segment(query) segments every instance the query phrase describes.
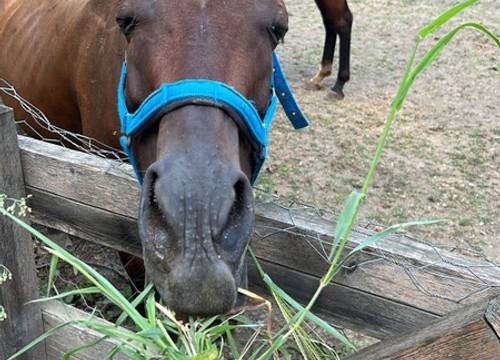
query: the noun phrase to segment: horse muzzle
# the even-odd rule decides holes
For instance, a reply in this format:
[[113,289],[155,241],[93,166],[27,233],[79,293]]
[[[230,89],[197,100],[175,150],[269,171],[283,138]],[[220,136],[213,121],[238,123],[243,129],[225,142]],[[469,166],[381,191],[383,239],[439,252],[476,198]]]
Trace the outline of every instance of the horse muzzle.
[[236,301],[238,287],[246,285],[246,276],[244,264],[244,254],[252,233],[254,224],[253,196],[250,184],[246,175],[226,163],[216,161],[211,163],[209,172],[206,164],[197,163],[196,159],[183,159],[178,156],[165,156],[151,165],[145,175],[139,217],[139,228],[142,238],[147,280],[153,282],[165,302],[176,311],[193,315],[208,315],[224,313],[232,309]]

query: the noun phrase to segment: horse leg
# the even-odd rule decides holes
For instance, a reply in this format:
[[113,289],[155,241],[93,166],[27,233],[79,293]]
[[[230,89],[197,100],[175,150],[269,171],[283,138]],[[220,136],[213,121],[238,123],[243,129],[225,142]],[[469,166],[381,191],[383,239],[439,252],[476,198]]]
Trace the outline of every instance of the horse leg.
[[325,18],[324,19],[324,24],[326,33],[323,54],[321,63],[321,67],[317,74],[309,81],[315,88],[320,89],[321,87],[321,83],[327,76],[331,75],[332,71],[332,65],[334,54],[336,42],[337,33],[331,21]]
[[345,23],[344,21],[341,26],[338,27],[338,31],[340,42],[340,46],[339,55],[340,61],[337,79],[335,84],[332,88],[334,98],[343,99],[344,97],[343,88],[345,83],[349,81],[350,75],[350,57],[351,37],[351,33],[353,18],[352,14],[347,7],[344,16]]

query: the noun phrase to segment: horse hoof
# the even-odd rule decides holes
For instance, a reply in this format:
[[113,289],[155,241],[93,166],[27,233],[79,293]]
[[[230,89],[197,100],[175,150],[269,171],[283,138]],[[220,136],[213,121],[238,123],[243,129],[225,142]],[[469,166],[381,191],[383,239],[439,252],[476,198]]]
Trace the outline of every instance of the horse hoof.
[[322,88],[322,87],[321,83],[318,82],[313,79],[306,81],[306,88],[310,90],[321,90]]
[[341,100],[345,98],[343,91],[333,90],[329,91],[327,97],[331,99],[337,100]]

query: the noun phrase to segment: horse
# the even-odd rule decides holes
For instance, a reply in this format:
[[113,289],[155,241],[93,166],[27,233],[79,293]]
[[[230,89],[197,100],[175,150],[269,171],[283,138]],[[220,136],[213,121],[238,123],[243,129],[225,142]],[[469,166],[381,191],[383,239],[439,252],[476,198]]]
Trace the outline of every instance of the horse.
[[322,80],[332,74],[332,65],[337,36],[338,36],[340,41],[339,48],[339,67],[335,85],[331,88],[333,97],[339,99],[344,99],[344,94],[343,89],[344,85],[350,78],[350,57],[351,35],[353,16],[349,8],[346,0],[314,0],[321,13],[326,34],[320,70],[310,81],[314,88],[320,89]]
[[[179,1],[169,0],[0,0],[0,76],[14,86],[18,93],[44,113],[52,124],[117,148],[121,146],[128,154],[142,188],[139,207],[138,224],[146,275],[168,306],[181,314],[208,315],[228,312],[238,304],[237,288],[247,286],[245,253],[254,228],[254,199],[251,186],[265,157],[268,130],[276,104],[276,94],[282,97],[296,128],[307,126],[284,82],[274,50],[283,39],[288,29],[288,14],[283,0],[244,0],[234,1],[200,0]],[[27,116],[16,102],[4,96],[5,103],[14,109],[16,118]],[[30,135],[35,130],[47,138],[53,135],[33,125],[24,129]]]

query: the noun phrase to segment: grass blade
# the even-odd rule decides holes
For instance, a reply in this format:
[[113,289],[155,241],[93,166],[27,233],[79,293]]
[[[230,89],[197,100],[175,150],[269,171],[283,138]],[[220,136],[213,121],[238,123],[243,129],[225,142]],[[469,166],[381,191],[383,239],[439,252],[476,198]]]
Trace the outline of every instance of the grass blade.
[[17,358],[34,347],[38,345],[64,328],[70,325],[82,324],[86,322],[86,320],[72,320],[59,325],[47,331],[35,339],[18,351],[9,357],[7,360],[13,360]]
[[100,339],[87,343],[68,352],[64,354],[61,360],[70,360],[78,353],[86,350],[90,348],[94,347],[103,341],[104,341],[102,337]]
[[[252,259],[256,265],[258,271],[263,280],[269,288],[273,295],[275,294],[285,301],[296,310],[300,312],[304,310],[304,307],[296,301],[276,284],[272,280],[264,271],[258,261],[255,255],[251,249],[249,249],[249,253]],[[315,324],[320,327],[326,332],[341,342],[347,347],[354,350],[356,349],[354,345],[341,333],[333,327],[326,322],[315,315],[311,312],[307,312],[305,316],[309,320]]]
[[37,238],[50,248],[46,249],[53,255],[55,255],[71,265],[83,275],[91,282],[100,289],[103,295],[128,314],[135,323],[142,329],[146,329],[150,326],[149,323],[111,283],[97,271],[79,259],[72,255],[63,248],[35,229],[23,221],[19,219],[2,208],[0,208],[0,213],[7,217]]
[[123,353],[124,354],[131,359],[136,360],[144,360],[144,356],[142,356],[142,354],[136,350],[129,349],[126,344],[126,342],[122,342],[114,347],[111,351],[107,353],[103,360],[110,360],[115,358],[119,353]]
[[[131,305],[135,308],[144,301],[144,300],[149,293],[153,290],[154,286],[151,282],[132,302]],[[115,325],[119,326],[128,318],[128,314],[124,311],[118,318]]]
[[477,0],[466,0],[450,8],[437,17],[434,21],[425,26],[419,31],[418,36],[421,39],[423,39],[447,22],[449,20],[455,16],[460,12],[473,5],[479,1]]
[[50,294],[50,292],[55,282],[55,278],[57,273],[58,256],[52,256],[51,258],[49,270],[48,280],[46,294],[47,298]]
[[[90,320],[85,323],[87,327],[96,331],[100,332],[105,335],[109,335],[116,339],[118,338],[122,338],[126,340],[134,341],[149,348],[157,348],[157,345],[151,340],[149,338],[147,333],[141,335],[142,332],[138,333],[134,333],[115,326],[106,325],[100,322]],[[150,331],[153,329],[147,329],[143,331]]]
[[405,98],[410,88],[413,84],[418,75],[424,71],[438,56],[455,35],[461,30],[467,28],[472,28],[480,31],[487,35],[499,48],[500,46],[500,40],[489,30],[481,24],[473,23],[465,23],[458,26],[449,32],[439,40],[436,43],[430,50],[426,52],[422,58],[412,71],[411,70],[401,87],[395,99],[394,106],[397,111],[402,107]]
[[217,348],[215,347],[212,348],[207,350],[192,357],[192,360],[217,360],[218,358],[219,352]]
[[73,290],[62,293],[51,297],[47,297],[33,300],[29,302],[28,303],[28,304],[35,303],[39,303],[62,299],[68,296],[77,295],[95,294],[100,293],[100,290],[96,287],[87,287],[89,288],[79,289]]
[[[133,307],[137,307],[152,290],[154,285],[150,283],[131,303]],[[113,359],[121,350],[125,345],[126,342],[122,342],[116,345],[107,355],[103,360]],[[115,323],[116,326],[120,326],[128,318],[128,314],[126,312],[122,312],[122,313],[118,318]],[[110,338],[110,336],[106,335],[99,340],[103,341]]]
[[154,292],[150,292],[148,298],[147,296],[146,305],[146,312],[149,322],[151,326],[155,326],[156,324],[156,315],[155,300],[155,296]]
[[[322,319],[315,315],[311,312],[307,312],[305,317],[312,322],[323,329],[326,332],[341,342],[346,346],[351,349],[356,350],[355,346],[341,333]],[[266,274],[263,280],[272,290],[274,292],[296,310],[300,312],[304,310],[304,307],[290,296],[286,292],[273,282],[271,278]]]
[[366,248],[371,246],[380,240],[390,235],[395,233],[399,230],[406,228],[423,225],[431,225],[444,222],[446,220],[423,220],[421,221],[416,221],[399,224],[393,225],[382,231],[372,235],[356,246],[346,257],[350,257],[363,250]]
[[177,351],[179,351],[178,347],[177,346],[173,340],[163,324],[160,320],[156,320],[157,325],[158,327],[161,331],[169,346],[173,348]]
[[226,332],[226,336],[229,349],[231,353],[231,355],[233,359],[237,359],[241,356],[238,350],[238,347],[234,338],[231,331],[228,329]]
[[334,241],[329,255],[330,262],[333,258],[335,253],[338,249],[341,240],[345,238],[346,234],[349,230],[352,217],[356,214],[357,210],[364,198],[364,196],[361,192],[354,191],[348,197],[341,213],[336,224]]

